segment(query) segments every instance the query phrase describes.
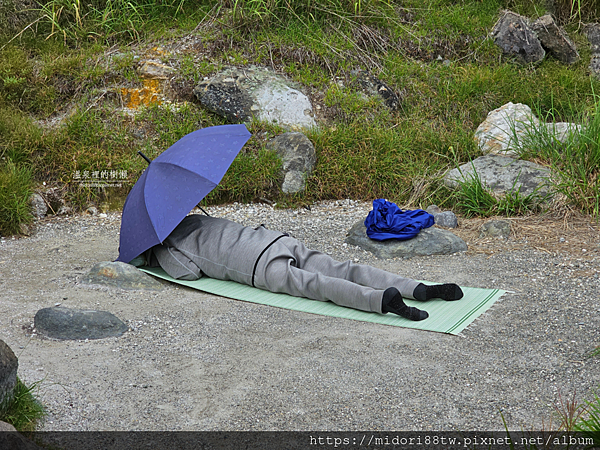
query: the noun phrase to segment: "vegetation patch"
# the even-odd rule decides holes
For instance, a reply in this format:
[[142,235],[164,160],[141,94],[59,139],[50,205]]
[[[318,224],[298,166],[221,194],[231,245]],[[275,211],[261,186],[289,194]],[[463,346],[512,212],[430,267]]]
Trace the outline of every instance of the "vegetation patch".
[[21,380],[17,378],[17,382],[12,397],[2,405],[0,405],[0,420],[8,423],[14,426],[19,432],[34,432],[46,415],[46,410],[33,393],[39,388],[39,383],[34,383],[27,387]]
[[[313,102],[321,128],[307,133],[317,149],[318,162],[305,192],[288,198],[278,188],[280,166],[265,149],[265,138],[278,130],[269,124],[252,123],[253,136],[220,185],[206,202],[263,200],[285,204],[344,197],[361,199],[386,198],[404,205],[425,206],[432,201],[450,208],[465,202],[440,184],[442,173],[479,155],[472,134],[490,111],[506,103],[525,103],[552,120],[590,123],[588,136],[562,150],[563,160],[550,156],[555,146],[522,154],[557,170],[556,182],[566,202],[586,213],[598,217],[594,130],[599,81],[589,77],[590,47],[580,31],[581,20],[598,20],[595,0],[571,3],[567,15],[562,1],[555,2],[561,23],[578,45],[582,61],[568,67],[548,57],[538,66],[518,66],[503,59],[488,35],[503,8],[509,8],[533,18],[548,12],[545,0],[431,1],[379,2],[371,0],[328,0],[321,2],[266,0],[215,1],[179,0],[132,4],[128,2],[70,2],[51,0],[34,9],[35,19],[16,30],[7,27],[0,32],[0,171],[4,180],[1,188],[11,200],[10,213],[0,227],[0,234],[18,233],[18,224],[31,219],[21,208],[28,193],[42,186],[66,186],[66,200],[76,209],[124,197],[147,164],[136,153],[139,149],[152,159],[190,131],[225,122],[201,107],[191,92],[195,84],[228,65],[261,65],[270,67],[300,83]],[[351,75],[355,70],[367,71],[393,90],[401,101],[397,110],[391,111],[377,99],[366,97]],[[127,173],[120,187],[90,187],[82,183],[81,175],[104,172]],[[141,63],[150,60],[176,69],[168,80],[145,79],[140,72]],[[525,213],[527,200],[520,198],[505,206],[495,205],[493,213]]]

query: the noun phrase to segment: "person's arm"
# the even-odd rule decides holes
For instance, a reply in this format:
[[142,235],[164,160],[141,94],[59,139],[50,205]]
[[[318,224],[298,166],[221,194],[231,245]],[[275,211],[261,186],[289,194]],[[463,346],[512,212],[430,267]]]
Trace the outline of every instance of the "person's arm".
[[195,263],[184,254],[176,248],[163,243],[155,246],[152,248],[152,252],[161,267],[173,278],[178,279],[191,281],[196,280],[202,277],[202,272]]

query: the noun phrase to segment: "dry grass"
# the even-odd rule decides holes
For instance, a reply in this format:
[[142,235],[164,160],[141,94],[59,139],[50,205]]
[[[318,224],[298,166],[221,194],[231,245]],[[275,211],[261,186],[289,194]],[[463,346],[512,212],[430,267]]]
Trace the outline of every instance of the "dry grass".
[[[490,255],[506,251],[531,248],[555,255],[565,255],[585,259],[590,259],[600,257],[600,223],[594,221],[589,217],[568,209],[561,210],[541,215],[509,218],[501,217],[464,219],[459,217],[459,227],[451,231],[467,242],[470,253],[481,253]],[[511,221],[511,236],[507,239],[488,237],[480,237],[480,228],[486,222],[494,219]]]

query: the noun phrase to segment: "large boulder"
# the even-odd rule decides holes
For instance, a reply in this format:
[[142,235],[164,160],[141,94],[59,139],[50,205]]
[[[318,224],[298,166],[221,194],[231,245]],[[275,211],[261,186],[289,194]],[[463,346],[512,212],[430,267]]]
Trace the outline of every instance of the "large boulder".
[[217,74],[211,79],[203,81],[194,88],[193,92],[203,106],[233,122],[250,121],[253,117],[259,120],[278,124],[284,127],[295,130],[312,128],[316,126],[312,105],[308,97],[289,81],[267,68],[250,67],[241,69],[235,68],[229,68]]
[[539,121],[535,116],[529,106],[520,103],[516,104],[510,102],[488,113],[487,118],[478,127],[475,132],[475,139],[483,154],[497,154],[511,156],[515,156],[520,142],[534,131],[535,127],[539,127]]
[[567,64],[572,64],[578,62],[580,58],[579,54],[575,45],[569,38],[565,31],[558,27],[551,15],[544,15],[536,20],[532,25],[532,29],[534,30],[542,45],[551,55],[560,61]]
[[0,405],[2,405],[12,397],[17,381],[18,360],[17,358],[11,349],[4,341],[0,340]]
[[541,134],[545,138],[550,138],[559,142],[566,142],[572,134],[577,135],[582,129],[581,125],[566,122],[548,123],[542,123],[533,113],[530,107],[522,103],[514,104],[510,102],[488,113],[487,117],[476,129],[474,137],[483,154],[493,154],[517,157],[518,149],[526,147],[528,141],[537,134]]
[[272,140],[267,144],[267,148],[276,152],[282,160],[282,166],[284,178],[282,186],[283,192],[289,194],[300,192],[304,190],[306,178],[311,174],[316,162],[316,154],[314,146],[310,140],[303,134],[299,132],[289,132],[278,136]]
[[550,172],[547,168],[529,161],[518,160],[508,157],[497,155],[487,155],[478,158],[457,168],[448,171],[444,177],[444,184],[452,188],[457,188],[461,182],[469,182],[476,176],[480,179],[482,184],[498,194],[504,194],[514,190],[519,192],[522,196],[535,195],[541,200],[547,197],[550,193]]
[[39,310],[34,317],[34,325],[37,331],[46,336],[57,339],[68,340],[102,339],[109,337],[116,337],[120,336],[128,330],[128,326],[110,312],[103,311],[76,309],[72,309],[61,307],[52,307]]
[[509,11],[505,11],[493,28],[492,34],[495,44],[501,48],[504,55],[513,59],[521,64],[526,64],[537,63],[543,60],[546,53],[540,41],[531,27],[528,19],[513,12]]
[[372,253],[379,258],[385,259],[394,258],[411,258],[417,256],[423,256],[443,254],[450,254],[467,250],[467,244],[461,239],[449,231],[433,227],[428,228],[421,230],[417,236],[411,239],[405,240],[390,239],[383,241],[377,241],[369,238],[366,233],[366,227],[362,219],[352,227],[347,234],[345,242],[359,247]]
[[82,280],[82,284],[95,285],[101,285],[129,290],[138,290],[142,289],[149,290],[161,290],[163,286],[161,283],[149,275],[139,270],[132,265],[117,261],[113,262],[107,261],[97,263],[92,267],[88,273]]

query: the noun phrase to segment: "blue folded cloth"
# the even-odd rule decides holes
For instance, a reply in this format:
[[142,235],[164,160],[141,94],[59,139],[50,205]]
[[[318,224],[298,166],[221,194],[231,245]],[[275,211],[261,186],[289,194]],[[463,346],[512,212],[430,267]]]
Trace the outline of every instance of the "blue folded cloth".
[[368,215],[364,222],[367,234],[369,238],[380,241],[390,239],[406,240],[417,236],[421,229],[431,227],[434,223],[434,216],[421,209],[402,211],[395,203],[382,199],[377,199],[373,201],[373,210]]

